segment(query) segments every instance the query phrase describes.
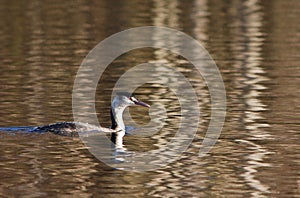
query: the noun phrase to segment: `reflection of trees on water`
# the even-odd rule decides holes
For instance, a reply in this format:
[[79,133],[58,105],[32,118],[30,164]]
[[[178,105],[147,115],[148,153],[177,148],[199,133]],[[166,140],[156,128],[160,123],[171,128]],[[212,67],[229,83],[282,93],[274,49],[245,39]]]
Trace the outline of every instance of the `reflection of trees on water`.
[[246,145],[247,149],[249,149],[251,154],[245,156],[247,163],[244,168],[245,172],[241,175],[249,185],[257,191],[252,193],[253,196],[261,196],[266,193],[270,193],[269,189],[270,187],[260,181],[256,174],[263,167],[269,167],[272,165],[263,161],[271,153],[267,148],[255,142],[255,140],[266,140],[272,136],[265,129],[270,126],[265,121],[265,119],[262,114],[267,109],[265,104],[259,99],[267,88],[261,84],[261,83],[269,79],[265,77],[266,73],[261,65],[262,61],[261,52],[264,39],[261,30],[263,18],[263,14],[260,7],[257,2],[249,1],[238,5],[237,15],[242,13],[246,13],[248,14],[243,14],[236,20],[235,25],[239,28],[234,28],[231,32],[235,35],[232,47],[234,56],[236,61],[233,66],[239,72],[235,82],[237,89],[242,92],[237,92],[237,99],[242,106],[241,116],[239,122],[244,124],[244,128],[245,132],[249,132],[246,138],[235,140]]

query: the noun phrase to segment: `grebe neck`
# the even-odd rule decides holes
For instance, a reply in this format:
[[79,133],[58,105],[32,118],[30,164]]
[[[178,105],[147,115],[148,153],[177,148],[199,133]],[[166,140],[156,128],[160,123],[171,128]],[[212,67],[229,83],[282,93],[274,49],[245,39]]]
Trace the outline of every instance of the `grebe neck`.
[[125,125],[123,119],[123,113],[126,107],[127,106],[121,107],[123,106],[119,106],[115,108],[113,106],[111,109],[111,118],[112,124],[111,128],[120,131],[117,133],[112,133],[111,137],[111,141],[117,146],[115,147],[122,147],[123,145],[123,137],[125,134]]

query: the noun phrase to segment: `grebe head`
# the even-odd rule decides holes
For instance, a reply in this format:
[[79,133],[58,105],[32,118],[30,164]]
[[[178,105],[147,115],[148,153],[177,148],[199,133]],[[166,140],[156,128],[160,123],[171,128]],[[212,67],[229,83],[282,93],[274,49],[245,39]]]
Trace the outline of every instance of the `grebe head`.
[[124,92],[120,92],[122,93],[118,93],[114,98],[112,104],[112,108],[125,108],[129,106],[133,106],[135,105],[147,107],[149,108],[151,106],[147,104],[141,101],[140,101],[132,95],[128,93]]
[[117,93],[112,102],[111,115],[112,125],[112,129],[116,129],[118,128],[125,131],[125,124],[124,124],[122,116],[124,111],[126,107],[131,106],[135,106],[135,105],[147,107],[149,108],[151,106],[139,100],[130,94],[125,92],[120,92],[122,93]]

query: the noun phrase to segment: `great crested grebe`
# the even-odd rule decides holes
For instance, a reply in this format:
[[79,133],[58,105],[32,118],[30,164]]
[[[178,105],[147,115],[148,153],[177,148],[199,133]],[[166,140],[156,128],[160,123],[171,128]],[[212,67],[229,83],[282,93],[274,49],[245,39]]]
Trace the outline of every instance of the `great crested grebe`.
[[139,100],[130,94],[125,92],[117,94],[114,98],[112,102],[111,109],[111,118],[112,124],[111,128],[100,127],[84,123],[76,122],[63,122],[51,124],[49,125],[36,127],[31,130],[31,132],[49,132],[60,135],[67,136],[78,136],[79,131],[80,132],[92,131],[110,133],[112,134],[111,139],[114,143],[121,140],[125,134],[125,125],[123,119],[123,113],[126,108],[127,107],[136,105],[140,106],[149,107],[151,106]]

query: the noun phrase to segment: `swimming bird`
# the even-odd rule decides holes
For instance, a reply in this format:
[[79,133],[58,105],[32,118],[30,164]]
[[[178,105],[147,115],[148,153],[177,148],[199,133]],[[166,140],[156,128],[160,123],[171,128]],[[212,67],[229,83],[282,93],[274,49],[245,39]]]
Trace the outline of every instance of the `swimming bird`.
[[122,146],[122,139],[125,134],[125,125],[123,119],[123,113],[126,108],[130,106],[140,106],[149,107],[151,106],[139,100],[132,95],[126,92],[119,92],[114,98],[112,102],[111,109],[111,118],[112,124],[111,128],[100,127],[93,125],[85,123],[77,122],[61,122],[47,125],[43,126],[39,126],[32,129],[31,132],[49,132],[60,135],[67,136],[78,136],[78,132],[86,132],[86,131],[110,133],[112,134],[111,138],[112,142]]

